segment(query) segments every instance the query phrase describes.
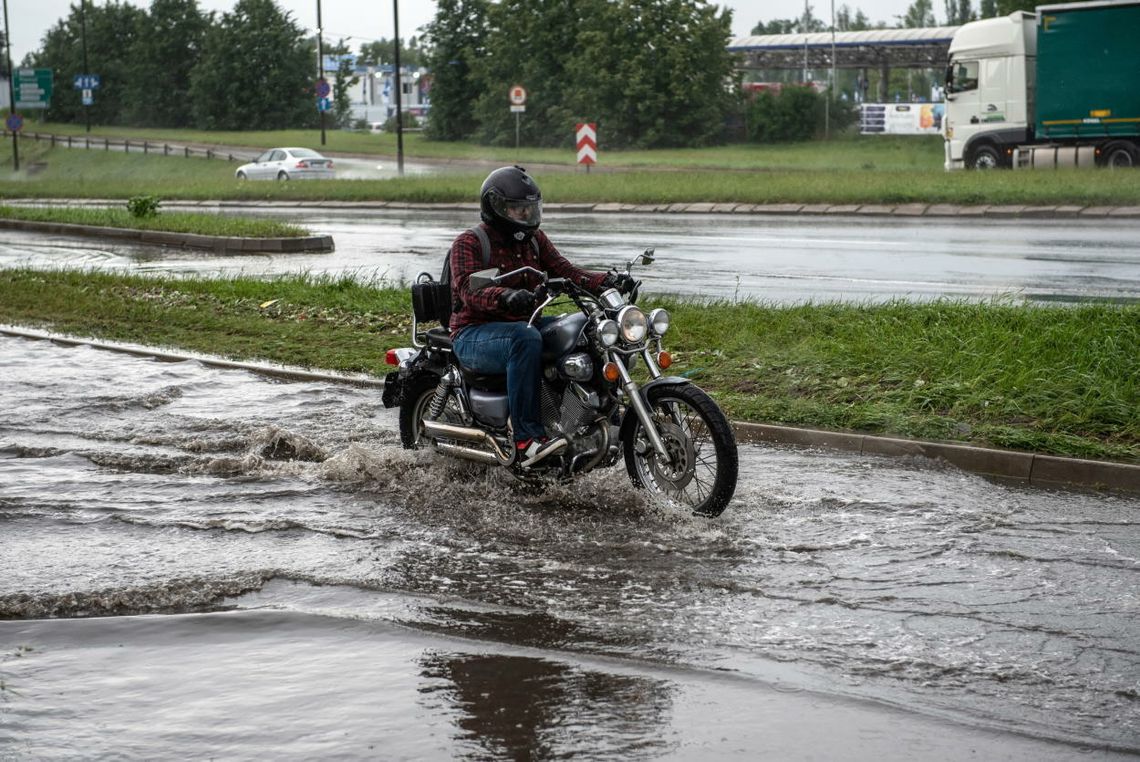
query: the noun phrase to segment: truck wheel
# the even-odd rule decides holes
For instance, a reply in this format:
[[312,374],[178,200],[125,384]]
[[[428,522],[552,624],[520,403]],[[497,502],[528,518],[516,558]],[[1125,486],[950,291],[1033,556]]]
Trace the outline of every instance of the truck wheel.
[[1107,167],[1111,169],[1136,167],[1138,163],[1135,149],[1130,144],[1122,142],[1116,142],[1108,145],[1104,151],[1103,156],[1103,166]]
[[968,165],[970,169],[983,170],[996,169],[1002,167],[1000,154],[995,146],[987,144],[980,146],[973,150],[971,158]]

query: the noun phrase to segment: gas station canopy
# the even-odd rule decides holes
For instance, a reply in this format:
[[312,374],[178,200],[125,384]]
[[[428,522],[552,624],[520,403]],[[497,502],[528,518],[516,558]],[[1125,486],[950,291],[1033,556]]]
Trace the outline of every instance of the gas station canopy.
[[[958,26],[927,28],[880,29],[852,32],[838,32],[834,34],[835,67],[844,69],[861,68],[896,68],[941,69],[947,64],[949,45]],[[739,54],[742,69],[826,69],[832,66],[833,35],[829,32],[818,33],[751,36],[729,40],[728,51]]]

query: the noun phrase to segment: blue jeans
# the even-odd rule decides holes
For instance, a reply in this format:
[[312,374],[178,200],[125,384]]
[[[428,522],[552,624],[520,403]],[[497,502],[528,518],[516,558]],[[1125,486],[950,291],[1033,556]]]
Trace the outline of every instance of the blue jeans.
[[[508,403],[515,441],[521,441],[545,436],[545,430],[541,422],[540,409],[541,356],[542,340],[538,328],[529,326],[524,322],[493,322],[464,328],[453,340],[453,351],[464,367],[482,374],[506,374]],[[539,320],[539,326],[555,318],[545,317]]]

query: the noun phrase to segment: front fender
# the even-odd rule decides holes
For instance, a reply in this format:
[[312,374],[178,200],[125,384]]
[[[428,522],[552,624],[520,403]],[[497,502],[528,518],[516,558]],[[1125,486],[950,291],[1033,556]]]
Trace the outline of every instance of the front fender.
[[[677,376],[662,376],[647,383],[638,389],[639,394],[648,407],[649,401],[648,391],[652,389],[661,386],[692,383],[689,379]],[[620,428],[619,439],[624,442],[632,433],[633,428],[637,421],[637,415],[631,406],[627,406]]]

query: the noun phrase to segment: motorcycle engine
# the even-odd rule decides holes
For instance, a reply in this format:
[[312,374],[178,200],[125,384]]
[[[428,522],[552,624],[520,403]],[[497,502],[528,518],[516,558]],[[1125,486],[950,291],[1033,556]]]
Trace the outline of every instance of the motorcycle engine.
[[561,388],[544,381],[541,392],[541,404],[542,422],[547,431],[564,435],[572,438],[577,430],[591,423],[598,415],[598,411],[581,398],[572,385],[568,384]]

